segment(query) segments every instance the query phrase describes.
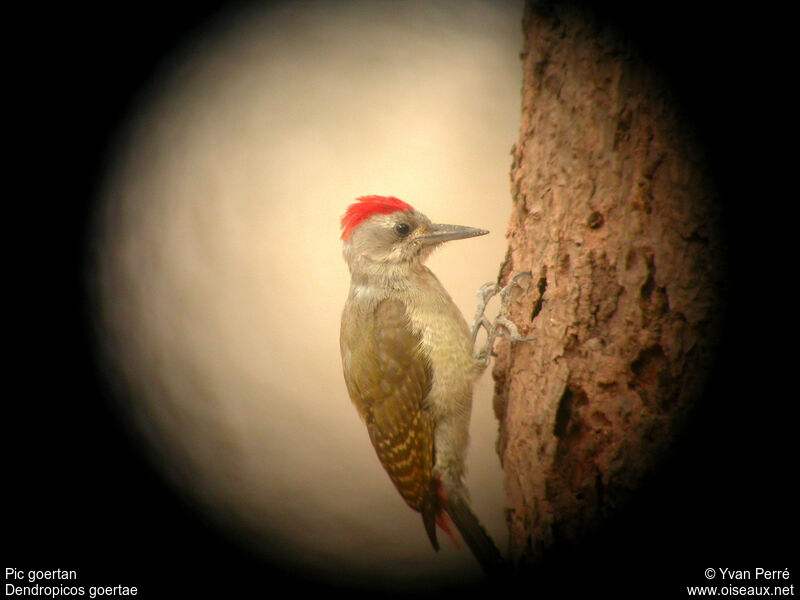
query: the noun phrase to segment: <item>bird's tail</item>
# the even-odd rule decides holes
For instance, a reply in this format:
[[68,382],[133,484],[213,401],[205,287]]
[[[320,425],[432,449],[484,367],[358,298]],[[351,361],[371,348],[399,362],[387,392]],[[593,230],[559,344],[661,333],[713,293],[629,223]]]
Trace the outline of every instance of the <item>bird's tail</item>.
[[468,502],[461,494],[456,493],[446,499],[444,503],[444,508],[460,533],[464,541],[470,549],[484,571],[490,577],[500,575],[507,570],[507,564],[503,559],[498,549],[472,511]]

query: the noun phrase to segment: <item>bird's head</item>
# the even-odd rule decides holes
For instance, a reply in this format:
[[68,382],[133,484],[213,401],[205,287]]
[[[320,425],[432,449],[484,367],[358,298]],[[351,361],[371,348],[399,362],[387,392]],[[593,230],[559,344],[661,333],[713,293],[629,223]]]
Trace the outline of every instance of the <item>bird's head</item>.
[[344,258],[351,267],[360,259],[372,263],[397,264],[424,261],[436,247],[447,241],[485,235],[489,231],[468,227],[433,223],[424,215],[408,204],[394,197],[374,196],[363,196],[349,206],[341,219],[342,232],[341,237],[344,243]]

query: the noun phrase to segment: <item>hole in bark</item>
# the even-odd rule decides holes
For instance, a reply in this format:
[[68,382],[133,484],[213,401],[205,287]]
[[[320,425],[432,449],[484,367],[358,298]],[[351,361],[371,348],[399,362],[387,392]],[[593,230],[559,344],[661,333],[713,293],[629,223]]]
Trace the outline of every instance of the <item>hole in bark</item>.
[[566,388],[559,402],[556,414],[554,429],[554,435],[560,438],[564,437],[571,414],[573,393],[569,388]]
[[543,295],[546,290],[547,286],[547,281],[545,277],[541,277],[537,283],[537,287],[539,294],[537,299],[534,304],[531,315],[530,320],[533,321],[538,315],[541,311],[543,304]]
[[592,212],[587,221],[587,226],[591,229],[598,229],[604,225],[604,216],[599,212],[596,211]]
[[677,388],[671,375],[669,362],[661,346],[657,344],[641,351],[630,367],[635,377],[628,384],[628,388],[637,392],[645,403],[658,402],[665,406],[673,402],[676,396]]
[[588,403],[588,399],[584,391],[579,388],[573,388],[568,386],[563,393],[558,405],[554,426],[554,435],[562,439],[566,437],[568,433],[575,433],[579,428],[579,426],[568,428],[575,408],[582,406]]
[[658,373],[664,368],[666,361],[666,357],[660,345],[656,344],[640,352],[636,359],[631,364],[631,370],[642,383],[655,383],[658,377]]

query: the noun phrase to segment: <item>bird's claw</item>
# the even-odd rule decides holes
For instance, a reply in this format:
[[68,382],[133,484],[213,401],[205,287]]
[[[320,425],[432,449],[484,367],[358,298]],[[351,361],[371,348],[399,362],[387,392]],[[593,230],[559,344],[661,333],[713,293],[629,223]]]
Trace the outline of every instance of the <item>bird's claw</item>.
[[[535,338],[527,338],[520,335],[517,326],[505,316],[514,286],[524,289],[518,282],[519,277],[531,277],[531,272],[520,272],[512,276],[507,285],[501,288],[498,284],[490,282],[481,286],[478,293],[479,300],[471,330],[473,347],[479,331],[483,327],[487,334],[487,342],[485,347],[476,353],[475,358],[484,363],[488,363],[489,359],[493,354],[493,346],[497,337],[505,337],[513,342],[531,341]],[[500,305],[498,316],[491,322],[484,314],[486,306],[491,298],[500,294]]]

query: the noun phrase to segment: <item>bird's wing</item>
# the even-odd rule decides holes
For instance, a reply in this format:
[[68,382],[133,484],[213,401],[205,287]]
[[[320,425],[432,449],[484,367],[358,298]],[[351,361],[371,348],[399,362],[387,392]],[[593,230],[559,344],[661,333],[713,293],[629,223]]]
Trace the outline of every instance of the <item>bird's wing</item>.
[[420,351],[420,338],[411,329],[404,304],[397,300],[383,300],[368,314],[361,314],[359,319],[344,318],[342,324],[342,350],[345,378],[350,396],[366,423],[370,438],[380,460],[395,486],[408,505],[422,513],[424,524],[433,545],[438,549],[435,528],[435,517],[439,511],[437,491],[432,473],[434,457],[432,418],[422,405],[431,388],[432,376],[430,366]]

